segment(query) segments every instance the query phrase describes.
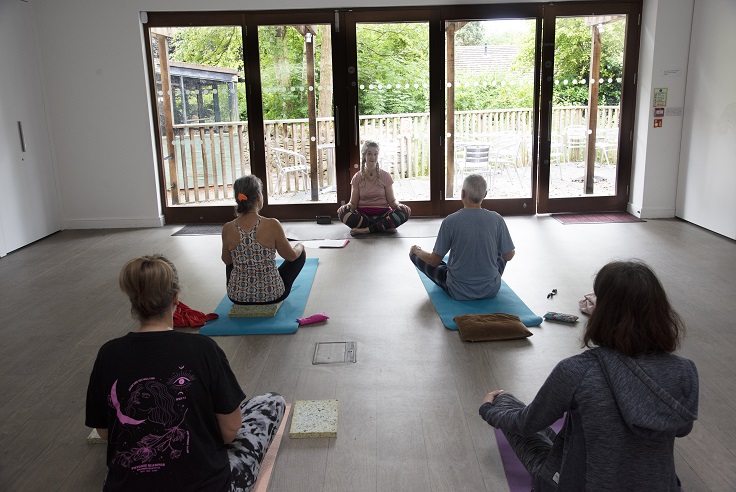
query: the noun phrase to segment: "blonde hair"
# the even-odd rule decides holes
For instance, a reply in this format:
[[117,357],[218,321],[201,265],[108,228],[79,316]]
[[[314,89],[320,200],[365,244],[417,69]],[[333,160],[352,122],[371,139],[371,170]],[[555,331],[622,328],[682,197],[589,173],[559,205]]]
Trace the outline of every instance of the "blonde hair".
[[162,317],[171,305],[175,296],[180,290],[178,274],[172,262],[162,255],[156,254],[133,259],[127,262],[120,272],[119,279],[119,285],[122,291],[129,297],[131,304],[131,315],[140,322]]
[[[364,187],[366,183],[365,179],[367,174],[366,169],[366,154],[369,148],[375,148],[380,154],[380,148],[378,143],[374,141],[370,140],[366,140],[363,145],[361,149],[361,181],[360,186]],[[380,185],[384,185],[378,177],[380,174],[380,168],[378,162],[376,164],[376,171],[377,181]]]

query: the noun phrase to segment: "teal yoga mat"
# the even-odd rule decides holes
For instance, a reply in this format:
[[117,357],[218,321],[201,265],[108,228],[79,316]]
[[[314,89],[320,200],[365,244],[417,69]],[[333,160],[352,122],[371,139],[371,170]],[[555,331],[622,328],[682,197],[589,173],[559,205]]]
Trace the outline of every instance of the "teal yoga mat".
[[470,301],[458,301],[453,299],[443,290],[417,269],[418,274],[445,327],[452,330],[458,330],[457,325],[453,318],[458,315],[469,314],[503,313],[517,315],[526,327],[539,326],[544,318],[533,313],[508,285],[504,280],[496,297],[487,299]]
[[307,258],[304,266],[293,285],[290,294],[283,303],[274,317],[262,318],[230,318],[229,313],[232,303],[226,295],[214,311],[219,315],[218,319],[207,322],[205,326],[200,329],[199,334],[214,336],[280,334],[290,334],[296,332],[299,326],[296,319],[303,316],[306,304],[316,272],[318,264],[318,258]]

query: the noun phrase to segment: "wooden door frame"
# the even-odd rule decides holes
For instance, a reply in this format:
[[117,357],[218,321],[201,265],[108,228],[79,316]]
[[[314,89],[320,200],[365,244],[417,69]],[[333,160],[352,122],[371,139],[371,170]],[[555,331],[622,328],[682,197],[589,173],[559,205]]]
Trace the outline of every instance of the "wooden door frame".
[[[641,14],[642,5],[640,0],[625,0],[614,3],[580,2],[551,4],[544,7],[543,24],[552,28],[543,30],[542,51],[542,75],[540,127],[540,162],[546,161],[545,165],[540,166],[538,185],[537,213],[613,211],[626,211],[629,197],[633,150],[633,135],[636,99],[636,83],[638,66]],[[618,161],[616,173],[616,195],[604,196],[549,198],[550,148],[552,98],[553,94],[555,26],[556,17],[567,16],[613,15],[614,14],[627,14],[625,38],[623,74],[619,123],[619,138]],[[544,66],[548,62],[552,63],[548,66]]]
[[[531,198],[487,199],[482,205],[505,215],[532,215],[536,213],[625,210],[628,203],[636,97],[635,79],[638,62],[642,0],[622,0],[613,4],[582,2],[443,6],[394,8],[316,9],[290,11],[150,12],[144,31],[150,94],[155,131],[158,132],[155,75],[153,70],[149,27],[239,25],[243,32],[246,85],[249,91],[247,101],[251,169],[265,184],[266,168],[257,33],[259,25],[332,24],[333,92],[336,142],[335,167],[337,186],[337,203],[303,203],[292,205],[268,204],[268,197],[262,213],[285,220],[312,220],[318,215],[335,216],[337,207],[349,199],[349,183],[353,173],[350,163],[360,161],[360,150],[354,137],[356,128],[350,108],[357,108],[357,71],[349,75],[347,68],[357,66],[355,27],[356,22],[382,22],[427,21],[430,29],[429,48],[430,106],[430,201],[408,202],[415,216],[445,216],[463,207],[460,200],[444,200],[445,176],[445,23],[454,20],[537,19],[534,92],[533,127]],[[629,14],[626,31],[619,143],[616,196],[549,199],[549,153],[549,122],[554,66],[543,68],[543,63],[554,56],[554,18],[559,15],[605,15],[610,13]],[[166,223],[221,223],[233,218],[233,206],[168,206],[161,139],[154,138],[159,165],[158,180]]]

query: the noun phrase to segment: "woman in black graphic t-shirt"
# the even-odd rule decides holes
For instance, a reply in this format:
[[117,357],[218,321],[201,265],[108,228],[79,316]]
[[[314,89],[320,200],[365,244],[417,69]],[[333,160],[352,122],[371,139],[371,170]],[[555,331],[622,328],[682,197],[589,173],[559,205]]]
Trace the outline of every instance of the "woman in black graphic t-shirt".
[[130,260],[120,272],[120,288],[130,297],[132,314],[140,323],[138,330],[106,343],[99,351],[90,379],[87,395],[86,425],[96,428],[101,437],[108,440],[107,457],[108,472],[103,489],[107,491],[185,490],[240,491],[249,490],[257,477],[261,461],[283,417],[285,403],[280,395],[273,393],[258,396],[247,401],[222,350],[207,336],[177,332],[172,329],[179,290],[178,276],[174,265],[160,254]]

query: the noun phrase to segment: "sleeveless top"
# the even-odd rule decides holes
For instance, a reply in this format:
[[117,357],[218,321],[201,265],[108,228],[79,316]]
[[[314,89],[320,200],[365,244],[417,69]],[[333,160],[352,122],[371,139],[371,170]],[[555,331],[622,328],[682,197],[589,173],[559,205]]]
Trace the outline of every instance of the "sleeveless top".
[[279,298],[285,291],[285,287],[276,265],[276,250],[262,246],[256,239],[257,229],[260,223],[260,218],[251,232],[247,232],[241,229],[236,221],[235,225],[239,233],[240,243],[231,253],[233,268],[228,284],[228,296],[231,300],[243,303],[266,303]]

